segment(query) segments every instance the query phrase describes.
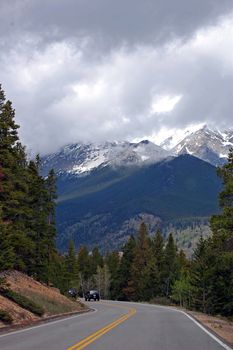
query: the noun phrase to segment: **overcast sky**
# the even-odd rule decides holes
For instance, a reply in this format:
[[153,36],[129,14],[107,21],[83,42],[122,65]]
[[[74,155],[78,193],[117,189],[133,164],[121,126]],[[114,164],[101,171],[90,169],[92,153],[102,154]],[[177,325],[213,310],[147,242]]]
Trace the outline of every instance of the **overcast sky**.
[[203,123],[224,129],[233,126],[233,0],[49,0],[0,0],[0,82],[16,110],[16,120],[21,126],[20,134],[23,142],[30,150],[43,154],[54,151],[64,144],[80,141],[128,140],[149,138],[158,143],[167,136],[184,128],[194,127]]

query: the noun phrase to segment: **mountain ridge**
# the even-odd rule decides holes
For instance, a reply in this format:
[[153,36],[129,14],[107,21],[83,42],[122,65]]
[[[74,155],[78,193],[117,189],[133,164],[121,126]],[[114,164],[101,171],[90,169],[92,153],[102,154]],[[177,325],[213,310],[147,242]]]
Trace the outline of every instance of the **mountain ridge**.
[[[79,189],[82,189],[84,179],[79,177],[71,178],[77,188],[77,195],[72,198],[64,199],[59,203],[57,212],[58,222],[58,247],[63,250],[70,239],[74,240],[77,246],[84,244],[91,246],[96,245],[110,249],[121,246],[130,234],[135,234],[135,230],[132,226],[133,222],[143,215],[145,221],[149,220],[154,230],[165,223],[185,220],[195,221],[191,218],[207,217],[218,212],[217,198],[221,183],[216,174],[215,167],[191,155],[182,155],[168,161],[164,160],[158,163],[139,168],[133,172],[104,188],[100,188],[93,186],[94,190],[79,196]],[[88,174],[90,184],[97,177],[98,182],[98,172],[105,175],[105,179],[112,178],[111,168],[98,169],[94,174]],[[65,193],[69,186],[69,182],[65,178],[59,183],[59,191]]]
[[178,156],[182,154],[190,154],[210,163],[215,166],[223,165],[227,160],[229,150],[233,145],[233,129],[226,130],[222,132],[218,130],[209,128],[205,126],[193,132],[186,132],[174,147],[171,135],[158,145],[148,140],[143,140],[139,142],[117,141],[108,141],[101,144],[89,143],[78,143],[66,145],[56,152],[42,158],[42,172],[45,176],[50,168],[54,168],[55,172],[60,175],[62,174],[78,176],[85,176],[99,167],[104,167],[109,166],[113,168],[132,167],[145,166],[143,165],[154,164],[166,158]]
[[160,226],[164,234],[172,226],[175,235],[178,228],[180,239],[189,247],[188,237],[183,238],[182,230],[190,232],[190,238],[196,240],[196,232],[204,232],[200,227],[209,233],[208,222],[208,217],[218,212],[218,193],[222,185],[216,174],[216,166],[226,163],[228,150],[233,144],[233,130],[229,130],[225,133],[210,129],[206,126],[187,135],[174,147],[167,151],[146,139],[137,143],[122,141],[107,142],[103,144],[90,144],[78,143],[66,146],[57,152],[42,159],[43,173],[47,173],[49,168],[54,168],[57,174],[58,200],[57,216],[58,220],[58,246],[63,252],[67,247],[67,242],[71,239],[75,241],[76,247],[85,244],[91,246],[97,245],[102,249],[118,249],[125,241],[130,234],[135,234],[139,221],[144,220],[153,232]]
[[212,130],[205,125],[204,127],[188,135],[174,147],[170,151],[174,154],[178,155],[185,154],[190,154],[210,163],[216,166],[222,165],[227,161],[228,154],[230,147],[233,147],[233,129],[228,129],[230,130],[223,132],[218,131],[220,130],[212,129]]

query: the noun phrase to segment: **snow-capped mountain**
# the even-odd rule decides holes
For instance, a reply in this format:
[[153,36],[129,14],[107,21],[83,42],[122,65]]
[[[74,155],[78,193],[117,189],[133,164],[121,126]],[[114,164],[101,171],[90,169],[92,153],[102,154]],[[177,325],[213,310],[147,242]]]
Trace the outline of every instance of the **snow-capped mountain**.
[[77,143],[68,145],[62,148],[57,152],[43,158],[42,169],[43,167],[43,174],[47,173],[49,169],[54,168],[57,173],[62,173],[83,176],[88,174],[96,168],[108,166],[113,167],[118,167],[141,166],[156,163],[171,156],[178,156],[182,154],[189,154],[215,165],[221,165],[226,162],[229,150],[233,145],[233,128],[222,132],[205,126],[197,130],[185,130],[182,136],[177,134],[166,139],[158,146],[152,142],[146,140],[136,143],[131,143],[127,141],[113,142],[106,142],[102,144],[88,143]]
[[165,146],[167,150],[168,148],[174,155],[190,154],[210,163],[214,165],[221,165],[225,163],[227,159],[229,150],[233,145],[233,128],[222,132],[215,129],[211,129],[205,126],[200,129],[187,135],[173,148],[169,148],[170,138],[166,139],[161,145]]
[[194,128],[194,131],[191,127],[191,129],[185,130],[179,130],[179,132],[177,132],[168,137],[160,143],[160,146],[164,149],[168,151],[170,151],[186,137],[190,135],[195,131],[198,129]]
[[131,143],[126,141],[120,142],[107,142],[103,144],[86,143],[88,144],[80,143],[68,145],[62,148],[57,152],[43,158],[42,168],[43,166],[43,173],[45,173],[52,168],[58,173],[67,173],[79,175],[85,175],[89,173],[97,167],[112,166],[110,167],[129,166],[139,166],[141,165],[155,163],[163,159],[168,157],[171,153],[147,140],[144,140],[138,143]]

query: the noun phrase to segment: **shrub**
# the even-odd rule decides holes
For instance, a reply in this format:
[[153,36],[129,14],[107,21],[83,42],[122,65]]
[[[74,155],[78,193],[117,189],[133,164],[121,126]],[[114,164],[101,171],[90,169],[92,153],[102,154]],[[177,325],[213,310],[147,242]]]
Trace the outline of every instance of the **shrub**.
[[1,289],[0,293],[5,297],[13,301],[23,308],[39,316],[42,316],[44,313],[44,309],[33,301],[26,297],[20,294],[9,289]]
[[11,316],[8,312],[4,310],[0,310],[0,320],[3,322],[7,324],[11,324],[13,321],[12,317]]
[[167,306],[172,305],[172,303],[170,299],[166,297],[160,296],[162,297],[155,297],[150,300],[150,303],[155,304],[163,305]]

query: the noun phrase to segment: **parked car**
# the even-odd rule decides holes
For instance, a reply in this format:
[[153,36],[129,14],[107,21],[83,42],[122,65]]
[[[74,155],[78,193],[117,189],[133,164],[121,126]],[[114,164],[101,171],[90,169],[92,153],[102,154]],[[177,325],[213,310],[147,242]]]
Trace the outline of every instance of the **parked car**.
[[98,301],[100,300],[100,296],[98,291],[96,290],[89,290],[91,291],[87,291],[85,294],[85,301],[89,301],[93,299],[94,301]]

